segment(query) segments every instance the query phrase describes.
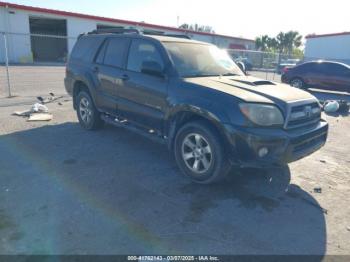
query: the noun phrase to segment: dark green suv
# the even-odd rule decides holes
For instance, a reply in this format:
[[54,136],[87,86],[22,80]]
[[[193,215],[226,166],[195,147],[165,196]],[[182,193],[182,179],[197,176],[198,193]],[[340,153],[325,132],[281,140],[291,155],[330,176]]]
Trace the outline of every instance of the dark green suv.
[[80,36],[73,50],[67,65],[65,83],[67,92],[73,96],[73,104],[82,127],[89,130],[100,128],[105,122],[118,126],[122,126],[158,141],[165,143],[174,154],[177,163],[182,172],[198,183],[210,183],[222,179],[232,167],[263,167],[288,163],[309,155],[324,145],[327,137],[328,125],[321,117],[320,106],[316,98],[307,92],[283,84],[279,84],[245,75],[225,52],[212,45],[179,37],[146,35],[130,30],[121,30],[108,33],[96,31]]

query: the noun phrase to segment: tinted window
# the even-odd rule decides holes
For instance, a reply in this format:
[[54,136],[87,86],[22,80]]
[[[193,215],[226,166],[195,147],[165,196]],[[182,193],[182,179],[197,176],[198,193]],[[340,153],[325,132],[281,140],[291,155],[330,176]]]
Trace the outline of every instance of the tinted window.
[[103,40],[102,38],[94,37],[90,37],[85,36],[81,37],[80,37],[74,47],[71,56],[72,59],[82,60],[80,61],[88,62],[92,61],[95,55]]
[[147,41],[141,40],[133,40],[132,44],[131,45],[128,60],[127,69],[131,71],[140,72],[141,72],[141,67],[143,62],[147,61],[151,61],[156,62],[163,68],[164,64],[161,56],[159,52],[156,48],[155,45]]
[[346,75],[349,70],[344,66],[337,64],[328,64],[329,74],[333,75],[340,76]]
[[105,42],[101,48],[96,58],[95,62],[99,64],[103,64],[104,57],[107,45],[107,42]]
[[126,53],[128,48],[128,44],[129,40],[125,38],[113,38],[108,41],[108,43],[105,54],[104,59],[104,64],[117,67],[123,67],[123,65]]
[[324,74],[330,74],[330,65],[325,63],[318,63],[320,64],[315,64],[316,69],[317,73]]

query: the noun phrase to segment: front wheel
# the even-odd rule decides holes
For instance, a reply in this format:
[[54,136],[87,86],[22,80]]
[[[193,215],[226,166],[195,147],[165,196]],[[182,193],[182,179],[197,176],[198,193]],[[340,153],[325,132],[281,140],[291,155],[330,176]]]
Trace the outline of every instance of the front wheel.
[[217,182],[223,179],[231,168],[225,152],[220,136],[217,131],[205,122],[201,121],[196,121],[184,125],[177,133],[175,140],[174,152],[177,163],[182,172],[188,176],[193,181],[197,183],[206,184]]
[[296,88],[303,89],[305,89],[305,83],[299,78],[295,78],[290,81],[290,85]]

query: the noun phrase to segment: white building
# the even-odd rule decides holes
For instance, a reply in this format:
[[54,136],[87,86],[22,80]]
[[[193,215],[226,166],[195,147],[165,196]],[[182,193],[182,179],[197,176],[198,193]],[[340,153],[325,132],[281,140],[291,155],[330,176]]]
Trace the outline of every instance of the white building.
[[[101,28],[115,27],[134,28],[141,30],[154,31],[159,33],[180,34],[185,34],[196,40],[212,43],[222,48],[243,49],[255,49],[255,44],[254,40],[203,32],[198,32],[170,27],[139,22],[129,21],[83,14],[55,10],[21,5],[3,2],[0,2],[0,32],[4,33],[0,37],[0,63],[4,61],[4,35],[6,35],[8,50],[8,54],[10,62],[18,63],[39,62],[64,62],[67,56],[71,50],[79,34]],[[46,37],[41,36],[46,34]]]
[[345,63],[350,64],[350,32],[346,32],[342,33],[338,33],[319,35],[309,35],[306,37],[305,54],[305,60],[309,61],[310,60],[316,60],[320,59],[325,60],[332,60]]

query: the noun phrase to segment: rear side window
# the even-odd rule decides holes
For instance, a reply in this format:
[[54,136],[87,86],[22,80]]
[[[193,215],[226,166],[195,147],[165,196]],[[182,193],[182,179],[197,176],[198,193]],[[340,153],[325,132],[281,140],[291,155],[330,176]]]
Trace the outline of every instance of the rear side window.
[[96,58],[95,62],[99,64],[103,64],[104,60],[105,53],[107,44],[107,42],[104,42],[103,45],[100,50]]
[[131,71],[137,72],[141,72],[141,67],[143,62],[147,61],[151,61],[156,62],[163,68],[164,68],[164,64],[161,55],[154,44],[148,41],[142,40],[133,40],[130,49],[128,60],[127,69]]
[[329,74],[332,75],[339,76],[343,76],[347,74],[349,70],[344,66],[339,64],[329,64],[328,66],[329,70]]
[[305,63],[307,64],[302,64],[298,66],[297,66],[294,68],[301,72],[309,72],[314,71],[315,67],[314,64],[310,63]]
[[124,63],[125,58],[127,53],[129,40],[126,38],[113,38],[108,41],[104,57],[104,64],[107,65],[122,68]]
[[84,37],[84,36],[79,38],[72,51],[71,55],[71,59],[79,60],[83,62],[91,62],[93,59],[95,55],[103,40],[102,38],[92,37]]

